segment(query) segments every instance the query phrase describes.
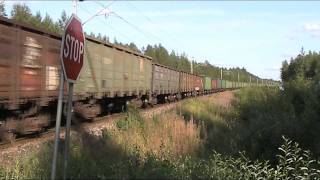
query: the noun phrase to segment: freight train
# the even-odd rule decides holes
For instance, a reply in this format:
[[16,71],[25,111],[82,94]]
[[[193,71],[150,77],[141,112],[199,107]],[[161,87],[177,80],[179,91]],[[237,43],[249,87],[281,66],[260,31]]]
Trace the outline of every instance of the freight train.
[[[74,113],[86,119],[90,119],[108,113],[117,108],[123,107],[129,102],[141,106],[145,106],[160,103],[174,101],[191,96],[247,86],[249,84],[210,78],[176,70],[159,64],[153,63],[152,58],[122,47],[101,41],[87,36],[85,42],[85,51],[84,64],[79,78],[74,88]],[[5,139],[12,138],[17,135],[23,135],[43,131],[54,124],[61,66],[60,56],[61,36],[57,34],[25,24],[4,18],[0,18],[0,138]]]

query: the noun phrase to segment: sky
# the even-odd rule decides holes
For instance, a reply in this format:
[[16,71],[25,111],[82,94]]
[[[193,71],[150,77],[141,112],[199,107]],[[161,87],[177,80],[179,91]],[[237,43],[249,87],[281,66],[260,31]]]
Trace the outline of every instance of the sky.
[[[106,6],[110,5],[106,12],[115,12],[118,16],[112,14],[108,16],[101,15],[96,17],[84,24],[84,31],[89,32],[100,33],[109,37],[112,42],[114,38],[123,43],[133,42],[140,48],[144,47],[149,44],[161,44],[170,51],[173,50],[180,54],[184,52],[191,58],[198,62],[208,61],[213,65],[225,67],[244,67],[250,72],[262,78],[280,80],[280,69],[282,62],[296,56],[304,46],[305,51],[319,51],[320,43],[320,1],[202,1],[85,1],[77,3],[77,16],[84,22]],[[69,1],[19,1],[28,5],[34,14],[39,10],[43,16],[47,13],[56,21],[65,9],[68,15],[74,12],[73,3]],[[6,10],[9,15],[13,4],[20,2],[5,0]]]

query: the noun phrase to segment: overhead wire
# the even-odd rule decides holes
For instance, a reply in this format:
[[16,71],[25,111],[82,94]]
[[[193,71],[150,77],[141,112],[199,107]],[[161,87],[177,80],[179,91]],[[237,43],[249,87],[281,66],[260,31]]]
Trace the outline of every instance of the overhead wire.
[[[143,30],[139,27],[128,21],[128,20],[121,16],[117,13],[113,11],[111,11],[111,15],[112,14],[116,17],[120,19],[127,24],[143,35],[144,37],[148,38],[152,37],[152,38],[157,40],[158,42],[159,40],[159,43],[163,41],[162,39],[152,33],[148,32],[147,32]],[[103,7],[105,7],[100,3],[98,4]]]
[[[112,29],[114,32],[118,33],[130,42],[131,41],[132,43],[132,39],[120,31],[114,28],[110,23],[106,23],[103,21],[98,17],[97,16],[97,21],[98,19],[100,23],[105,26]],[[90,11],[83,7],[79,4],[78,6],[85,12],[90,15],[92,14]]]

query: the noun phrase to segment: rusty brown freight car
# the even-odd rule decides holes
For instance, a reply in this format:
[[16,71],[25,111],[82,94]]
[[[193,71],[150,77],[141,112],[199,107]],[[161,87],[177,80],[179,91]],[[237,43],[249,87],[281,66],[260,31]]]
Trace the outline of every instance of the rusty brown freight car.
[[2,107],[10,109],[18,109],[20,104],[32,101],[42,106],[47,104],[52,98],[57,96],[57,92],[59,80],[60,61],[56,61],[59,59],[60,43],[60,37],[53,34],[44,35],[46,32],[36,30],[28,26],[4,18],[0,18],[0,23],[0,103]]
[[180,87],[180,92],[184,95],[182,96],[187,96],[194,95],[203,91],[203,78],[200,76],[184,72],[181,71],[180,74],[180,83],[179,81]]

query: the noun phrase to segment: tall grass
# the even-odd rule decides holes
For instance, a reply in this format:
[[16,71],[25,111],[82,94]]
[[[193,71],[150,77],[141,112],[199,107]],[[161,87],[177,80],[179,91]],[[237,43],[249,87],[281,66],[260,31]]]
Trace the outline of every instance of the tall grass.
[[144,155],[151,154],[159,157],[165,154],[174,157],[178,155],[187,155],[196,154],[197,150],[200,149],[201,144],[199,128],[191,122],[185,122],[183,118],[179,117],[175,112],[171,111],[156,116],[151,119],[143,119],[138,112],[134,108],[130,108],[127,118],[117,121],[117,128],[108,131],[104,131],[104,136],[109,136],[122,147],[127,151],[131,152],[137,149]]
[[[74,179],[97,179],[114,178],[119,179],[157,177],[170,177],[174,170],[172,162],[186,156],[190,157],[194,157],[202,145],[200,138],[200,131],[196,125],[191,122],[187,123],[180,117],[173,112],[168,112],[150,119],[143,119],[135,108],[129,108],[126,118],[115,121],[113,126],[109,129],[104,130],[101,136],[95,136],[79,128],[79,134],[72,137],[70,148],[69,169],[68,176]],[[45,143],[40,151],[36,151],[30,156],[17,158],[13,166],[0,168],[0,179],[47,179],[50,177],[52,148],[52,142]],[[57,178],[62,178],[63,147],[59,151]]]
[[[230,154],[233,152],[232,143],[233,143],[231,138],[232,134],[231,128],[231,124],[228,119],[230,119],[230,112],[227,107],[219,106],[209,100],[199,100],[193,99],[189,100],[182,104],[181,109],[182,114],[185,118],[188,121],[192,120],[200,127],[201,131],[201,137],[205,143],[205,151],[211,152],[213,148],[216,151],[220,153]],[[180,111],[180,109],[177,110]]]
[[[158,158],[152,155],[148,155],[142,160],[138,152],[133,155],[120,157],[119,153],[116,148],[112,151],[104,152],[103,156],[100,155],[101,150],[90,153],[87,148],[82,147],[78,149],[73,145],[70,162],[69,175],[70,179],[161,179],[319,179],[320,175],[319,167],[320,161],[313,160],[310,152],[301,150],[298,144],[293,142],[289,139],[283,138],[283,144],[279,149],[277,159],[279,163],[276,167],[271,166],[268,161],[252,161],[246,157],[245,153],[240,153],[238,157],[226,156],[213,151],[206,159],[200,159],[195,157],[189,156],[178,157],[174,159],[168,157]],[[48,156],[37,156],[28,158],[9,170],[4,171],[0,169],[0,179],[49,179],[48,164],[49,166]],[[58,178],[61,178],[61,171],[58,171]],[[43,151],[44,154],[50,151]]]

